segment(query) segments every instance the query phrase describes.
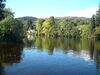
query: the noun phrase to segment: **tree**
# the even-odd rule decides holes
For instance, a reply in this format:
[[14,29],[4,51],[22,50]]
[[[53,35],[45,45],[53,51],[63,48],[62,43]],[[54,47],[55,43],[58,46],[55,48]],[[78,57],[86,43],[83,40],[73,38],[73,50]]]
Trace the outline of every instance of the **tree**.
[[14,13],[12,12],[10,8],[4,8],[3,11],[4,11],[3,14],[5,18],[9,16],[10,16],[14,17]]
[[75,38],[80,37],[78,28],[76,27],[72,27],[71,33],[71,37]]
[[89,25],[81,25],[77,27],[79,31],[81,37],[88,37],[89,35]]
[[38,19],[36,22],[36,29],[38,33],[38,37],[40,33],[40,32],[42,29],[43,22],[46,20],[43,19]]
[[69,20],[67,19],[61,19],[63,20],[59,20],[57,24],[58,26],[58,35],[63,36],[65,32],[67,24],[69,23]]
[[100,26],[95,28],[95,33],[96,37],[100,37]]
[[26,36],[27,32],[27,31],[34,30],[35,30],[35,26],[32,20],[28,20],[29,21],[25,22],[24,23],[23,29]]
[[26,24],[26,31],[32,28],[33,24],[33,21],[32,20],[28,20]]
[[72,22],[74,23],[74,26],[77,26],[79,22],[79,20],[78,19],[74,19]]
[[24,36],[23,32],[24,34],[23,29],[23,23],[22,23],[18,20],[13,18],[13,17],[10,16],[6,18],[0,22],[0,39],[4,40],[5,41],[22,41],[22,40]]
[[3,13],[4,11],[3,10],[5,7],[5,3],[3,3],[7,0],[0,0],[0,19],[1,21],[4,17]]
[[95,15],[93,15],[90,22],[90,33],[93,34],[94,34],[95,30],[94,32],[96,26],[95,25]]
[[49,19],[49,21],[51,25],[51,26],[55,25],[55,20],[53,16],[52,15]]
[[100,6],[99,4],[99,9],[96,13],[96,22],[95,22],[97,27],[100,26]]
[[83,25],[84,23],[84,21],[83,20],[79,20],[78,24],[76,25]]
[[64,36],[71,37],[72,37],[71,34],[71,30],[73,29],[74,25],[70,22],[68,22],[64,28]]
[[43,34],[48,35],[49,35],[49,30],[50,32],[51,25],[49,21],[50,20],[46,20],[43,24],[42,28],[43,26],[42,32]]
[[54,17],[51,17],[43,23],[43,32],[42,33],[48,36],[49,36],[49,32],[50,33],[52,29],[55,24],[55,22]]
[[58,35],[58,31],[59,29],[56,23],[55,25],[51,27],[51,29],[49,33],[49,35],[53,37],[57,37]]

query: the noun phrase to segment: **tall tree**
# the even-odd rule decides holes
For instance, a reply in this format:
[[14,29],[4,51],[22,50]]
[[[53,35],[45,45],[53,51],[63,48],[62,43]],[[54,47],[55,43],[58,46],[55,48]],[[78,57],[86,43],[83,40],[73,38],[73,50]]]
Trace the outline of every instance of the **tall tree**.
[[43,33],[48,36],[49,36],[49,32],[50,33],[52,29],[55,24],[55,22],[54,17],[51,17],[43,23]]
[[96,25],[95,27],[95,15],[93,15],[91,19],[90,27],[90,31],[93,35]]
[[30,29],[33,24],[33,21],[31,20],[29,20],[27,21],[28,29]]
[[43,23],[45,20],[43,19],[38,19],[36,22],[36,29],[38,33],[38,37],[39,36]]
[[99,9],[96,13],[96,25],[97,27],[100,26],[100,6],[99,4]]
[[50,22],[52,26],[55,25],[55,20],[53,16],[52,15],[49,19]]
[[3,3],[7,0],[0,0],[0,19],[1,21],[4,17],[3,13],[4,11],[3,10],[5,7],[5,3]]

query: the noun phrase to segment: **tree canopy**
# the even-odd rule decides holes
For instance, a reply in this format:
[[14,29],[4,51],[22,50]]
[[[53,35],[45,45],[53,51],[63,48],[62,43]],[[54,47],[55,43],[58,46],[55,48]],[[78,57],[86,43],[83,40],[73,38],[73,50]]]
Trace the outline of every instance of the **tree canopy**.
[[5,3],[3,3],[7,0],[0,0],[0,19],[1,21],[4,17],[3,13],[4,11],[3,10],[5,7]]

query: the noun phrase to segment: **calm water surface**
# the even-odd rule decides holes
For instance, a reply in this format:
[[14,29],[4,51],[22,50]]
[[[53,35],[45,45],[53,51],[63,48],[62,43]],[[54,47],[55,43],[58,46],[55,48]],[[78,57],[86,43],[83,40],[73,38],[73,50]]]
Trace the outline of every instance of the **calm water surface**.
[[26,44],[16,43],[0,43],[0,75],[100,75],[100,42],[99,40],[95,40],[77,39],[59,38],[51,38],[42,37],[38,38],[34,38],[32,41],[28,41],[27,39],[24,39],[24,43]]

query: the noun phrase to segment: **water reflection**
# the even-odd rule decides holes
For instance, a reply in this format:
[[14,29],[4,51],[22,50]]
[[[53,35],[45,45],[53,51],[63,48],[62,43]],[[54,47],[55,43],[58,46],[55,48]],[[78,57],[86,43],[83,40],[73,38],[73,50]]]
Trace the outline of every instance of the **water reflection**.
[[78,57],[82,58],[87,61],[90,60],[94,60],[96,64],[96,68],[99,69],[100,69],[100,40],[90,39],[92,40],[88,39],[77,39],[63,38],[54,38],[50,37],[52,38],[46,37],[36,37],[34,41],[32,42],[31,40],[31,46],[28,47],[33,47],[33,46],[37,48],[37,50],[41,51],[42,53],[45,48],[47,50],[49,55],[53,55],[54,52],[58,52],[62,51],[63,53],[69,55],[73,55],[74,53],[74,56],[78,56]]
[[[43,69],[40,68],[46,67],[49,66],[50,69],[50,66],[54,66],[52,62],[51,61],[51,60],[57,62],[58,62],[58,61],[56,57],[60,57],[60,55],[63,56],[62,60],[60,64],[55,64],[56,66],[63,65],[64,62],[68,67],[69,62],[68,64],[67,62],[66,64],[66,60],[68,62],[69,58],[70,59],[72,59],[71,57],[75,57],[76,57],[83,60],[87,62],[93,62],[94,64],[94,66],[92,68],[96,67],[94,68],[98,71],[100,68],[100,40],[90,39],[92,40],[86,39],[78,39],[62,38],[54,38],[50,37],[52,38],[46,37],[37,37],[32,40],[28,40],[26,37],[24,40],[24,44],[16,43],[8,43],[0,44],[0,75],[11,75],[6,71],[9,69],[5,70],[5,69],[7,66],[12,67],[14,64],[20,64],[20,67],[26,66],[25,62],[26,63],[28,64],[26,65],[32,65],[27,68],[32,68],[27,71],[30,71],[34,69],[34,71],[38,72],[39,69],[43,70]],[[71,65],[69,66],[72,70],[73,71],[76,69],[78,69],[79,64],[76,65],[75,62],[77,62],[77,61],[81,63],[80,65],[85,64],[87,64],[83,62],[78,60],[77,60],[73,58],[75,60],[71,60],[72,66],[74,64],[76,66],[75,69],[71,68]],[[69,71],[64,71],[64,72],[59,68],[58,67],[59,72],[57,71],[59,74],[60,71],[64,73],[64,75],[66,75],[66,74],[67,73],[65,72],[69,72]],[[42,67],[43,63],[43,62],[47,61],[48,63],[49,64],[45,66],[45,65]],[[38,65],[41,65],[35,68],[34,67]],[[17,66],[15,65],[15,69],[17,69]],[[30,59],[31,62],[27,63]],[[35,49],[38,52],[34,52]],[[26,56],[23,56],[23,54],[26,54]],[[71,58],[67,57],[64,56],[71,56],[69,57]],[[62,68],[69,69],[65,67],[64,67]],[[88,71],[89,69],[84,68]],[[56,69],[56,67],[54,67],[52,68]],[[14,73],[12,74],[16,75],[16,73]],[[39,55],[38,53],[39,51],[40,53]],[[41,57],[42,52],[43,54]],[[47,53],[48,55],[44,54]],[[47,69],[44,68],[44,70],[45,70]],[[56,54],[57,52],[58,54],[58,55]],[[22,73],[21,73],[19,74],[24,74]],[[73,74],[72,74],[70,75],[75,75]],[[46,59],[41,59],[44,58]],[[23,63],[22,61],[23,58]],[[40,61],[41,63],[38,62]],[[34,66],[33,68],[31,67]],[[80,68],[81,70],[81,65]],[[54,57],[52,57],[53,55]],[[34,59],[34,61],[32,60]],[[83,69],[82,71],[84,71]],[[46,72],[44,71],[42,71],[44,72]],[[39,75],[41,75],[40,73]],[[40,58],[39,56],[40,55]],[[33,57],[34,55],[34,58]],[[49,56],[51,57],[48,57]],[[35,63],[32,63],[33,62]],[[12,69],[11,70],[12,72]]]
[[0,63],[0,75],[5,75],[4,68]]
[[8,43],[10,44],[5,43],[4,44],[0,44],[0,75],[5,75],[4,68],[4,66],[10,66],[14,64],[15,63],[19,63],[21,60],[22,53],[23,47],[23,45],[18,43]]

